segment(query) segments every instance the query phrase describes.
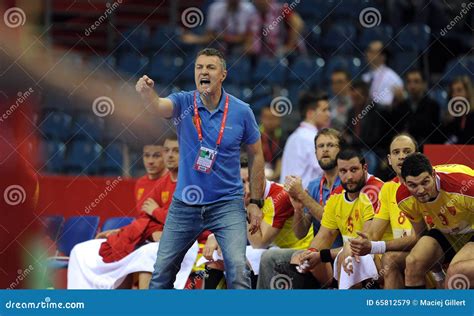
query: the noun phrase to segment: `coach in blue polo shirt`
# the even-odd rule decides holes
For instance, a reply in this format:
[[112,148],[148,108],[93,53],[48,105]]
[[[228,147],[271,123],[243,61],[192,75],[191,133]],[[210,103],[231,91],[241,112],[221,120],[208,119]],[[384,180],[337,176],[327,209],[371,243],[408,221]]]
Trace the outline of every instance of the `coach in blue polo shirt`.
[[[226,278],[228,288],[250,289],[250,279],[246,264],[245,252],[247,240],[247,211],[249,220],[249,232],[254,233],[259,230],[262,218],[264,171],[264,160],[261,146],[259,129],[252,111],[249,105],[227,93],[221,86],[227,75],[225,59],[217,49],[207,48],[198,53],[195,63],[195,81],[197,89],[194,91],[175,93],[165,98],[160,98],[153,89],[154,81],[145,75],[137,81],[136,88],[148,106],[151,103],[161,116],[172,119],[177,130],[180,152],[178,182],[168,214],[160,243],[154,271],[149,288],[158,289],[172,288],[184,255],[202,231],[211,229],[221,247],[226,268]],[[240,177],[240,149],[242,144],[246,144],[249,160],[251,195],[251,203],[245,212],[242,181]]]

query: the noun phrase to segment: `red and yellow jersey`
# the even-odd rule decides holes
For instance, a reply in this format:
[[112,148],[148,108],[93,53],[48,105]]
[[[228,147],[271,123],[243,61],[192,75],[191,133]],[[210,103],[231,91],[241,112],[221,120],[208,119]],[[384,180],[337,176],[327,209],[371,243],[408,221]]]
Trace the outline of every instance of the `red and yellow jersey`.
[[435,200],[430,202],[424,203],[418,202],[416,198],[411,195],[406,186],[402,185],[398,188],[396,196],[398,205],[408,218],[415,222],[419,222],[424,219],[428,226],[437,228],[445,234],[450,235],[467,235],[472,236],[474,232],[474,171],[469,167],[462,165],[440,165],[434,167],[436,174],[436,186],[439,193]]
[[404,213],[399,209],[396,198],[397,191],[401,184],[398,177],[395,178],[388,182],[384,183],[379,194],[379,208],[376,212],[374,218],[385,220],[391,222],[387,229],[383,238],[386,241],[412,234],[412,226],[410,221],[406,217]]
[[273,244],[281,248],[303,249],[307,249],[309,246],[313,237],[313,231],[312,227],[304,238],[300,240],[294,234],[292,227],[294,212],[288,193],[284,190],[282,185],[273,182],[267,181],[265,191],[265,198],[264,205],[262,209],[264,215],[263,220],[271,226],[280,230],[278,234],[274,239]]
[[141,212],[141,207],[144,201],[148,198],[153,194],[153,190],[158,181],[167,175],[168,173],[165,174],[165,175],[160,178],[154,179],[149,179],[148,175],[145,175],[136,180],[135,188],[136,213],[138,216]]
[[374,214],[378,207],[378,194],[384,182],[373,176],[369,176],[365,186],[361,191],[358,197],[354,200],[350,201],[347,196],[347,192],[341,187],[337,188],[327,201],[324,210],[321,225],[329,229],[335,230],[339,230],[345,243],[350,238],[357,237],[356,231],[363,231],[363,227],[365,222],[373,219]]

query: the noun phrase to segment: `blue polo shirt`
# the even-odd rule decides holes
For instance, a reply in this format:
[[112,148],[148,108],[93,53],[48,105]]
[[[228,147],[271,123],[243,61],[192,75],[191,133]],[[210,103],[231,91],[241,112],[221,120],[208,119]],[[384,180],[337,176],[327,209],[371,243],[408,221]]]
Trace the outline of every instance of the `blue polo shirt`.
[[[260,132],[253,113],[249,105],[229,94],[229,106],[226,124],[221,144],[218,149],[218,153],[210,174],[203,173],[193,169],[200,147],[200,143],[194,121],[194,91],[184,92],[184,91],[167,96],[174,104],[172,121],[176,127],[180,149],[178,180],[174,198],[191,205],[205,205],[221,201],[231,200],[244,197],[243,187],[240,175],[240,150],[242,144],[255,144],[260,138]],[[215,149],[218,136],[222,121],[226,97],[228,95],[222,88],[222,96],[218,106],[214,111],[209,111],[202,102],[197,91],[196,97],[201,124],[203,139],[202,145],[211,149]]]
[[[309,182],[307,189],[309,195],[316,201],[321,204],[320,198],[322,194],[322,205],[325,206],[327,201],[330,197],[331,189],[324,185],[325,181],[322,186],[322,193],[321,190],[321,182],[322,176]],[[312,218],[313,229],[315,236],[319,230],[320,226],[320,222],[314,217]],[[341,247],[343,245],[342,236],[339,234],[332,247],[333,248]],[[341,185],[340,177],[336,177],[333,187],[335,188]],[[309,210],[305,209],[305,212],[309,213]]]

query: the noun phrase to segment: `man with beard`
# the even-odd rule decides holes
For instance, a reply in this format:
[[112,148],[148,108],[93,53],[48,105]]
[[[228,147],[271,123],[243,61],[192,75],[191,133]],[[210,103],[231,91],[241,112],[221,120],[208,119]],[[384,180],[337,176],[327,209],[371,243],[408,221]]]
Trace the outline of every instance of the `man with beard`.
[[[306,236],[312,225],[315,233],[319,227],[323,212],[323,207],[329,197],[340,185],[340,180],[337,174],[336,157],[340,150],[343,141],[340,132],[336,130],[328,128],[324,128],[319,131],[314,140],[316,159],[324,172],[323,176],[316,178],[310,182],[306,192],[302,186],[302,182],[300,177],[290,176],[286,178],[285,187],[289,194],[294,208],[293,230],[295,235],[301,239]],[[274,287],[271,280],[276,274],[284,274],[291,275],[293,288],[310,288],[318,285],[313,278],[307,278],[297,273],[289,264],[291,257],[296,250],[292,249],[270,249],[262,255],[257,288],[262,289],[266,289]],[[335,247],[343,245],[341,241]]]
[[342,187],[337,188],[325,205],[320,228],[309,249],[293,254],[290,263],[295,264],[298,272],[303,273],[311,272],[321,285],[327,285],[332,283],[333,277],[337,278],[340,267],[335,263],[333,272],[332,262],[340,252],[341,248],[330,248],[338,235],[342,235],[344,243],[357,236],[356,232],[367,228],[373,218],[378,206],[378,193],[383,184],[381,180],[368,174],[368,168],[364,158],[360,152],[350,149],[340,151],[336,160]]

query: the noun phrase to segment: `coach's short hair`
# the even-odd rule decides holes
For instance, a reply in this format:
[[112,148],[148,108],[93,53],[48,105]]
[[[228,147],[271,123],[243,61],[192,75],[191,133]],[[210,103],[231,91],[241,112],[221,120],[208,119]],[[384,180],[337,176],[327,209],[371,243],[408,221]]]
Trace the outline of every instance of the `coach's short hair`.
[[402,177],[405,181],[407,176],[415,176],[413,177],[419,176],[422,172],[427,172],[431,175],[433,172],[433,168],[430,161],[424,154],[420,153],[413,153],[405,158],[402,165],[401,172]]
[[342,148],[344,145],[344,139],[342,136],[341,132],[338,131],[338,130],[331,128],[324,128],[320,130],[319,130],[317,134],[314,139],[314,144],[316,148],[317,141],[319,137],[323,135],[327,136],[331,136],[337,139],[339,147],[340,148]]
[[222,66],[223,70],[226,70],[226,63],[223,53],[218,50],[214,48],[204,48],[198,52],[196,56],[196,61],[198,57],[202,55],[209,56],[216,56],[220,59]]
[[336,158],[336,161],[340,159],[341,160],[349,160],[353,158],[358,158],[360,162],[362,165],[366,164],[366,161],[364,156],[360,151],[353,148],[344,148],[346,149],[342,149],[338,154]]

